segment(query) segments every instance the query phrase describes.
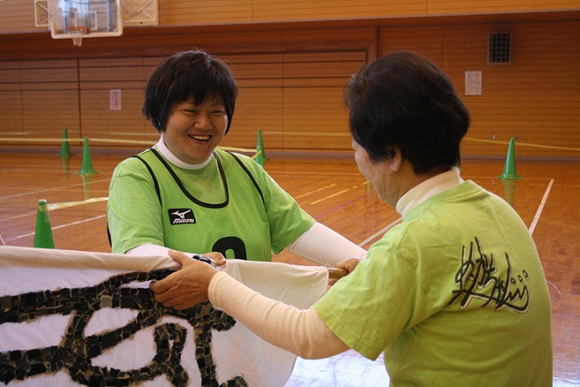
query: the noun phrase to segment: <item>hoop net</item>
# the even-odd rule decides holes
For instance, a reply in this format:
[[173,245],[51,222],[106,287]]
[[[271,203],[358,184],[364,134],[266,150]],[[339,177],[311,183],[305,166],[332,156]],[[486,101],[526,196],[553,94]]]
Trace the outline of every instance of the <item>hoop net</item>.
[[90,31],[88,27],[75,27],[71,26],[67,28],[68,32],[72,35],[73,44],[76,46],[82,46],[82,41],[84,36],[88,34],[89,34]]

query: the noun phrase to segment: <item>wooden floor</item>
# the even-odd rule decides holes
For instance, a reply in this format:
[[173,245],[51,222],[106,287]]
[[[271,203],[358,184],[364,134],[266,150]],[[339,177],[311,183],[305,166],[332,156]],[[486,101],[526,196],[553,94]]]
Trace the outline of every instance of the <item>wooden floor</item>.
[[[513,187],[505,187],[497,177],[503,172],[503,161],[466,161],[462,166],[462,176],[508,199],[529,228],[538,246],[551,291],[554,347],[554,386],[580,386],[580,163],[547,163],[517,162],[517,173],[524,178]],[[67,164],[54,152],[0,149],[0,234],[8,245],[33,247],[38,201],[45,198],[51,207],[50,218],[56,248],[110,252],[106,234],[106,200],[110,178],[115,165],[128,155],[93,152],[92,160],[96,175],[84,178],[77,174],[82,164],[82,152],[77,151]],[[374,192],[359,174],[352,159],[317,160],[274,158],[267,162],[266,170],[316,219],[366,248],[401,219],[391,207],[379,202]],[[388,380],[381,358],[374,362],[364,359],[352,350],[333,358],[313,361],[299,360],[288,386],[387,386]],[[273,259],[278,261],[305,264],[300,258],[284,252]]]

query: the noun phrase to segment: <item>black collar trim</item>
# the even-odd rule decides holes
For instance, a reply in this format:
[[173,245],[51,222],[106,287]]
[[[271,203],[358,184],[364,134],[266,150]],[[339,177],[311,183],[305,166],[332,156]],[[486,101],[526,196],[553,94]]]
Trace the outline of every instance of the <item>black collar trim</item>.
[[226,196],[225,202],[219,203],[207,203],[200,200],[196,198],[188,191],[186,189],[181,181],[167,162],[159,153],[156,149],[150,148],[153,153],[161,162],[172,176],[175,181],[180,188],[183,193],[192,201],[196,204],[208,208],[223,208],[227,206],[229,202],[229,191],[227,181],[223,167],[220,159],[214,150],[213,154],[216,159],[221,178]]

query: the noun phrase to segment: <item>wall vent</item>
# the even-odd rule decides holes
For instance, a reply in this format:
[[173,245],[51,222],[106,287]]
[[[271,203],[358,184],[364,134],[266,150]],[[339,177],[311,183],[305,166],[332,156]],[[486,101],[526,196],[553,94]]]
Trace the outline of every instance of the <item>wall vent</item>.
[[488,40],[488,64],[512,64],[512,34],[504,32],[502,33],[490,33]]

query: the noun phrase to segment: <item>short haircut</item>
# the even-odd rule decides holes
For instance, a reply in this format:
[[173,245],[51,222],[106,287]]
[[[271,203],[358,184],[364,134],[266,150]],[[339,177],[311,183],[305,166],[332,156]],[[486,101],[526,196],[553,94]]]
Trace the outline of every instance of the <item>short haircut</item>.
[[159,65],[150,78],[147,85],[142,113],[159,132],[164,132],[167,121],[173,107],[177,104],[185,102],[193,98],[194,103],[198,105],[202,103],[206,97],[219,97],[223,101],[228,119],[228,125],[226,129],[226,135],[229,130],[233,117],[238,90],[236,82],[228,66],[222,61],[202,51],[188,51],[177,53],[166,59]]
[[350,79],[345,88],[345,101],[350,110],[349,115],[350,127],[353,138],[369,154],[369,158],[375,162],[388,159],[394,155],[394,148],[399,147],[403,158],[411,162],[415,173],[419,175],[438,167],[450,168],[460,164],[460,143],[470,124],[469,112],[455,91],[451,82],[441,69],[423,56],[411,51],[402,51],[387,55],[370,64],[364,66]]

